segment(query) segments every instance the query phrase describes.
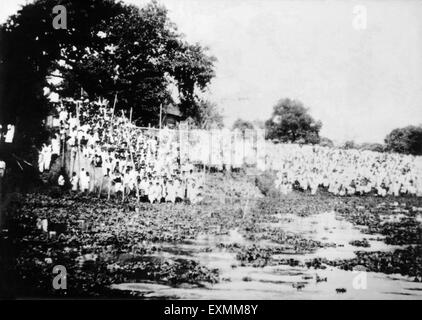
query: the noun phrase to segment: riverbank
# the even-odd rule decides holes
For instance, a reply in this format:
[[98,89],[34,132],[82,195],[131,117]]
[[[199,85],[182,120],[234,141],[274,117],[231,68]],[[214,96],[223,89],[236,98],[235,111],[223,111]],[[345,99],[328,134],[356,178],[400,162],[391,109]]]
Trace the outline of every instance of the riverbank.
[[[266,290],[274,297],[301,298],[308,292],[320,291],[323,297],[353,298],[352,283],[355,269],[367,271],[376,286],[368,290],[380,298],[419,297],[422,292],[420,281],[422,276],[421,247],[421,226],[422,200],[414,198],[337,197],[324,193],[313,195],[295,192],[287,196],[263,196],[253,183],[254,179],[243,174],[225,175],[218,173],[207,176],[206,196],[201,204],[183,204],[115,203],[102,198],[73,194],[39,193],[16,196],[12,202],[7,226],[3,228],[1,237],[3,276],[9,278],[8,294],[23,297],[137,297],[141,298],[168,297],[180,298],[197,297],[230,297],[248,298],[251,290],[260,290],[258,296],[267,297]],[[55,290],[52,285],[53,269],[57,265],[65,266],[67,273],[67,290]],[[39,222],[47,218],[48,226],[45,231]]]

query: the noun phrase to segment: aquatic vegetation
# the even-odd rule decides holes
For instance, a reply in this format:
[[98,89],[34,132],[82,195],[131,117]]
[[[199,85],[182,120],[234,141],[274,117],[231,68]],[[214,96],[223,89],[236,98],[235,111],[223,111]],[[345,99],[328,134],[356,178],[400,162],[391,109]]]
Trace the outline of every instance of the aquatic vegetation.
[[[264,197],[255,184],[253,177],[234,173],[227,176],[218,173],[209,175],[205,197],[201,204],[193,205],[182,203],[173,204],[117,203],[94,197],[68,194],[57,197],[48,192],[29,193],[15,197],[9,208],[7,225],[1,233],[1,252],[9,253],[0,256],[0,262],[16,295],[21,296],[88,296],[111,297],[134,296],[142,298],[141,294],[113,289],[113,284],[132,283],[152,283],[175,287],[185,286],[199,288],[221,282],[231,281],[230,277],[221,277],[220,270],[203,264],[196,254],[182,247],[187,244],[198,247],[196,252],[205,255],[223,252],[234,256],[227,268],[241,272],[245,266],[264,270],[268,267],[294,268],[308,272],[335,267],[347,271],[359,269],[387,274],[397,273],[412,277],[416,281],[422,281],[421,223],[417,219],[421,212],[422,200],[413,198],[337,197],[322,192],[315,195],[299,192],[293,192],[286,196],[273,195]],[[349,239],[345,244],[365,248],[370,251],[355,251],[355,257],[347,259],[328,259],[324,257],[300,258],[327,249],[343,248],[343,245],[330,238],[312,238],[312,233],[293,232],[287,228],[299,218],[305,218],[336,210],[340,218],[358,227],[360,231],[371,236],[361,239]],[[70,287],[63,291],[53,290],[51,284],[53,265],[66,265]],[[391,252],[371,251],[370,241],[383,241],[387,244],[409,245]],[[301,274],[302,280],[315,279],[315,283],[331,281],[329,276]],[[205,242],[202,246],[195,241],[203,235],[210,238],[223,240]],[[299,291],[307,289],[297,280],[294,287]],[[243,282],[253,281],[250,276],[244,275]],[[328,235],[333,231],[327,228],[324,235]],[[48,222],[44,231],[43,221]],[[229,236],[236,230],[236,237]],[[281,220],[287,223],[279,225]]]

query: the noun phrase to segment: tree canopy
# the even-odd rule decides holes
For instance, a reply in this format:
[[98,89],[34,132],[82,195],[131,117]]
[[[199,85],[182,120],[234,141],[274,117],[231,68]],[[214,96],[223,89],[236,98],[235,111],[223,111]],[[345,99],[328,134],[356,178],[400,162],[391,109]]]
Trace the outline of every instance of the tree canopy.
[[200,129],[221,129],[224,125],[223,121],[223,117],[217,108],[216,104],[206,100],[201,99],[199,103],[200,121],[197,121],[197,127]]
[[308,111],[300,101],[286,98],[278,101],[278,102],[274,107],[273,112],[270,119],[267,120],[265,124],[267,131],[267,138],[280,140],[282,142],[291,142],[313,144],[319,143],[320,139],[319,134],[322,124],[320,121],[315,121]]
[[252,122],[238,118],[233,124],[232,129],[238,129],[242,132],[249,129],[254,129],[254,125]]
[[[183,116],[192,118],[199,122],[201,117],[199,92],[207,87],[214,75],[214,66],[215,58],[207,54],[207,49],[197,44],[188,44],[173,23],[169,20],[166,9],[154,1],[141,8],[110,0],[38,0],[33,3],[24,5],[21,10],[0,27],[0,102],[2,106],[0,116],[3,122],[17,123],[17,133],[27,142],[42,139],[40,135],[42,122],[49,110],[50,105],[43,93],[43,88],[48,87],[66,97],[79,97],[82,89],[90,98],[95,99],[101,96],[112,102],[116,93],[118,98],[117,109],[133,109],[133,116],[141,124],[158,124],[160,105],[174,102],[168,88],[172,83],[177,89],[178,99]],[[65,7],[67,12],[67,29],[53,29],[52,22],[55,16],[52,9],[59,3]],[[49,77],[61,79],[59,84],[48,81]]]
[[358,149],[358,144],[354,143],[356,142],[352,140],[348,140],[344,142],[341,146],[341,148],[346,150],[353,149]]
[[334,142],[330,139],[326,137],[321,137],[320,140],[319,145],[326,147],[334,147]]
[[418,155],[422,155],[422,125],[417,126],[409,126],[402,128],[398,128],[393,130],[387,135],[385,139],[386,149],[388,151],[407,154]]
[[377,143],[363,143],[359,145],[359,149],[362,150],[366,150],[378,152],[383,152],[385,151],[385,147],[383,144]]

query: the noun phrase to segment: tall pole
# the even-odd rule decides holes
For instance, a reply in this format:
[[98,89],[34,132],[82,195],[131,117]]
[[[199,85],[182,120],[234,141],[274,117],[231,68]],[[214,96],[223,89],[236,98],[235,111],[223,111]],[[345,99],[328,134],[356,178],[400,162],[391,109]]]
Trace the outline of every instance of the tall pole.
[[80,113],[79,109],[80,111],[79,106],[79,101],[76,101],[76,113],[77,121],[78,129],[79,129],[80,122],[80,118],[79,111]]
[[159,128],[161,131],[162,123],[162,104],[160,104],[160,108],[159,121]]
[[65,165],[65,136],[62,137],[61,133],[60,135],[60,139],[61,139],[63,143],[62,144],[62,155],[61,164],[63,168]]
[[[2,188],[3,178],[0,174],[0,228],[2,227],[3,219],[3,209],[2,211],[3,205],[3,201]],[[3,174],[7,173],[6,172],[6,164],[5,162],[5,166]]]
[[111,124],[112,122],[114,117],[114,113],[117,100],[117,92],[116,92],[114,101],[113,106],[112,113]]
[[[124,138],[125,136],[129,151],[132,164],[133,170],[135,170],[135,164],[132,150],[131,146],[130,141],[127,135],[124,135]],[[137,181],[136,182],[135,184],[136,188],[137,203],[138,205],[140,200],[139,187]]]
[[[77,155],[78,162],[78,169],[77,167],[78,172],[78,176],[80,179],[79,175],[80,171],[80,144],[79,137],[80,119],[80,105],[78,100],[76,105],[77,121],[77,138],[76,142],[77,150],[77,154],[76,153],[75,158]],[[76,162],[76,157],[75,160]],[[73,175],[73,172],[72,173]]]

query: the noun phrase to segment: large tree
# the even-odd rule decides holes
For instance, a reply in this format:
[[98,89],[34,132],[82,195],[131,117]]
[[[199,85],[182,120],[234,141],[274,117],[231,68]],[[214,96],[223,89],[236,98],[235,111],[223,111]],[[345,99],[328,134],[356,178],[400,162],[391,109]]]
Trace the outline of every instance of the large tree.
[[314,144],[319,143],[320,139],[319,134],[322,124],[320,121],[315,121],[312,116],[308,113],[308,109],[304,107],[300,101],[287,98],[279,100],[277,104],[275,105],[270,119],[267,120],[265,124],[267,131],[267,139],[276,139],[285,142],[307,143]]
[[422,155],[422,125],[417,126],[409,126],[402,128],[398,128],[393,130],[387,135],[385,139],[386,149],[388,151],[400,153],[418,155]]
[[[133,118],[139,118],[141,124],[158,124],[160,105],[172,102],[168,86],[174,83],[178,91],[181,111],[184,117],[190,117],[199,120],[201,103],[197,93],[206,88],[214,75],[213,64],[215,59],[206,53],[206,49],[197,44],[188,44],[169,19],[165,8],[154,1],[141,8],[110,0],[38,0],[33,3],[25,5],[18,13],[10,17],[0,30],[0,103],[2,107],[0,115],[2,122],[18,123],[17,133],[26,143],[42,141],[40,124],[49,110],[49,104],[43,93],[43,88],[47,86],[64,96],[79,97],[82,88],[92,100],[102,96],[112,101],[116,93],[118,98],[117,109],[133,109]],[[55,30],[51,24],[55,16],[52,10],[57,3],[63,5],[67,10],[67,28]],[[53,85],[47,81],[49,75],[62,80],[59,85]]]
[[60,54],[73,46],[77,52],[90,45],[90,31],[92,26],[123,12],[123,7],[111,1],[90,0],[60,1],[67,9],[67,21],[68,29],[54,29],[52,23],[54,16],[52,9],[59,1],[45,0],[40,0],[26,5],[16,14],[10,17],[5,24],[0,26],[0,119],[2,123],[16,123],[16,141],[23,149],[28,148],[34,143],[39,144],[46,136],[41,123],[49,111],[50,105],[43,93],[43,87],[48,86],[47,79],[54,67],[54,63],[62,58]]

